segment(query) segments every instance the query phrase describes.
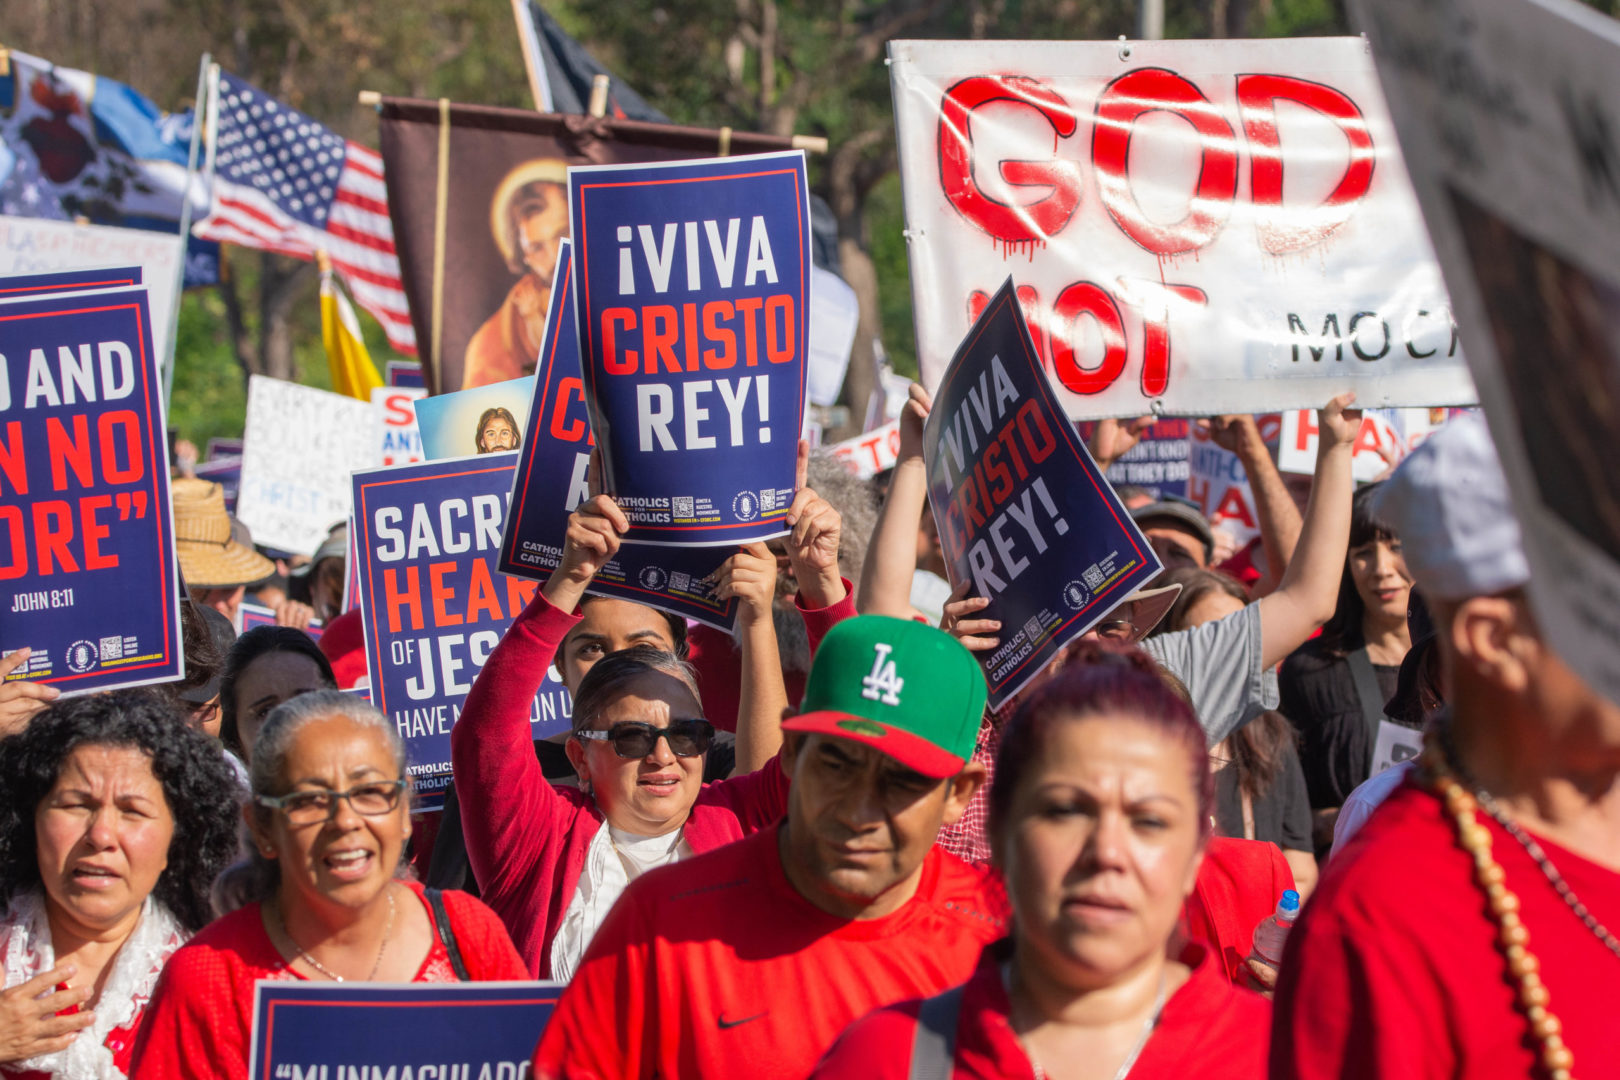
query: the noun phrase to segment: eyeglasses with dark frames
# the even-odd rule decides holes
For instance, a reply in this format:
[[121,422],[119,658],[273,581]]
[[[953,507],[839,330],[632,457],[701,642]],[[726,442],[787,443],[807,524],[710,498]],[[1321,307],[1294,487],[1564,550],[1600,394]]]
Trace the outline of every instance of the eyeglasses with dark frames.
[[617,756],[628,759],[643,758],[651,754],[660,738],[666,738],[672,752],[679,757],[693,757],[705,753],[711,745],[715,731],[713,725],[704,718],[675,720],[666,727],[658,727],[644,722],[626,721],[615,723],[607,731],[581,730],[573,733],[575,737],[584,740],[610,742]]
[[339,800],[348,800],[355,812],[363,816],[374,817],[385,815],[398,807],[408,781],[400,779],[365,783],[344,791],[324,789],[304,789],[280,796],[255,795],[254,801],[259,805],[282,812],[292,825],[324,823],[334,818]]

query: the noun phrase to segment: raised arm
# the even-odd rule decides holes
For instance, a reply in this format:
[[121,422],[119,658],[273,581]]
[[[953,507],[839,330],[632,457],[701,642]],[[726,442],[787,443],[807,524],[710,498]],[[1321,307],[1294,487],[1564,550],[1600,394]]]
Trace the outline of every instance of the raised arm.
[[737,636],[740,648],[741,669],[733,776],[746,775],[764,766],[780,749],[782,738],[780,725],[788,700],[771,609],[777,578],[775,558],[763,542],[746,545],[727,559],[715,573],[716,597],[723,599],[738,598]]
[[589,582],[618,549],[618,533],[628,525],[621,510],[606,496],[595,496],[570,515],[561,564],[492,651],[473,684],[450,737],[453,770],[470,864],[488,902],[504,911],[504,886],[521,878],[523,853],[534,854],[547,837],[545,826],[563,798],[545,778],[532,747],[531,705],[564,639],[579,619],[573,614]]
[[913,613],[910,597],[916,562],[917,529],[927,503],[927,477],[922,448],[922,431],[932,404],[929,393],[918,384],[913,384],[900,418],[900,448],[887,494],[863,566],[856,602],[859,612],[909,618]]
[[1256,587],[1256,595],[1267,595],[1279,585],[1297,547],[1302,527],[1302,518],[1288,491],[1252,416],[1240,414],[1216,417],[1204,422],[1216,443],[1237,455],[1244,468],[1254,496],[1262,545],[1267,564],[1265,575]]
[[1269,668],[1282,661],[1333,615],[1347,555],[1353,487],[1351,468],[1353,442],[1360,425],[1360,411],[1351,409],[1354,393],[1338,395],[1319,411],[1319,448],[1313,487],[1295,551],[1276,590],[1260,600],[1263,667]]

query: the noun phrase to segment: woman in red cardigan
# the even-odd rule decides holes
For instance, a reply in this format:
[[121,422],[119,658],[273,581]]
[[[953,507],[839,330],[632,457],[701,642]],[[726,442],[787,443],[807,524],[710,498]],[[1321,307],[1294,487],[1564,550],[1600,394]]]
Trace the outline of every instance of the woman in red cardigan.
[[[452,766],[469,861],[483,898],[502,918],[534,976],[566,981],[616,897],[644,871],[723,845],[774,823],[785,809],[787,780],[776,759],[786,698],[770,611],[776,562],[762,544],[741,548],[716,573],[716,594],[739,599],[738,633],[743,662],[736,767],[730,780],[701,785],[702,759],[710,734],[695,742],[692,731],[648,741],[646,728],[703,718],[695,687],[676,676],[648,679],[648,691],[606,695],[619,700],[570,736],[566,751],[582,781],[579,789],[551,785],[531,750],[530,708],[548,666],[554,663],[567,689],[576,694],[591,667],[614,652],[642,644],[678,656],[678,635],[667,616],[643,604],[585,595],[591,579],[615,554],[629,522],[611,498],[597,494],[570,516],[561,564],[488,658],[451,733]],[[832,624],[855,611],[837,564],[840,519],[835,509],[802,485],[789,513],[788,549],[800,587],[798,601],[814,645]],[[638,737],[614,737],[624,723],[644,725]]]
[[222,891],[247,902],[204,929],[168,960],[136,1038],[130,1079],[247,1078],[256,982],[260,979],[407,982],[522,980],[528,973],[494,913],[462,892],[428,893],[419,885],[396,878],[411,829],[404,748],[394,724],[369,704],[341,691],[315,691],[292,699],[272,712],[259,732],[252,757],[251,799],[243,809],[253,844],[248,862],[228,873]]
[[1185,901],[1193,891],[1207,841],[1213,792],[1203,733],[1190,708],[1166,687],[1143,652],[1088,642],[1067,668],[1035,690],[1014,715],[1000,748],[990,802],[990,829],[994,861],[1003,871],[1014,912],[1013,936],[986,951],[978,972],[962,988],[874,1012],[848,1029],[812,1075],[818,1078],[1051,1078],[1129,1075],[1132,1080],[1191,1077],[1245,1079],[1265,1076],[1270,1007],[1264,998],[1234,986],[1207,945],[1172,946]]

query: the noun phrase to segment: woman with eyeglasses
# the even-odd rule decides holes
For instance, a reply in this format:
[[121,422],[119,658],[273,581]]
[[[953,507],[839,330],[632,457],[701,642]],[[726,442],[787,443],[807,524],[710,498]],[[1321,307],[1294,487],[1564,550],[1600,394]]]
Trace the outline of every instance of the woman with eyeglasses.
[[[649,868],[721,846],[774,823],[786,809],[787,778],[776,758],[781,742],[780,719],[787,702],[771,615],[776,562],[762,543],[736,549],[712,575],[715,596],[738,599],[737,636],[742,662],[735,768],[729,779],[702,784],[703,756],[713,739],[694,677],[680,660],[685,625],[644,604],[585,594],[595,575],[615,556],[629,520],[611,498],[597,494],[569,518],[561,564],[489,656],[451,733],[452,762],[469,860],[484,900],[502,917],[534,976],[562,980],[570,977],[606,913],[629,882]],[[567,754],[581,780],[578,788],[550,784],[531,750],[530,711],[546,667],[554,664],[575,700]],[[789,557],[799,561],[826,547],[838,518],[797,512],[810,500],[804,487],[790,512]],[[812,646],[828,627],[806,615]],[[812,572],[795,562],[801,581]],[[614,663],[621,649],[635,655]]]
[[368,703],[336,691],[314,691],[290,700],[272,711],[258,732],[251,763],[251,798],[243,809],[252,857],[228,872],[246,879],[230,892],[248,901],[209,926],[169,959],[139,1034],[129,1075],[133,1078],[246,1078],[256,980],[439,982],[525,979],[528,974],[497,917],[477,900],[457,892],[436,893],[398,877],[411,825],[403,743],[392,723]]

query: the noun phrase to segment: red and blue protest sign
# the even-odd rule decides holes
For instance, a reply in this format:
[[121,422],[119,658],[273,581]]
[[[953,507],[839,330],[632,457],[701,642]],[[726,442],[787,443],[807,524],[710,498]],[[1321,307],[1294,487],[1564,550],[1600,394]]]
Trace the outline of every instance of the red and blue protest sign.
[[[544,580],[560,565],[568,515],[589,496],[587,476],[591,449],[595,444],[589,425],[579,360],[570,240],[562,239],[536,375],[535,388],[521,444],[499,566],[503,572]],[[730,553],[707,548],[672,548],[626,544],[595,576],[587,592],[640,602],[731,632],[736,620],[737,600],[719,600],[707,580]]]
[[528,1075],[531,1056],[564,988],[560,984],[515,981],[393,984],[259,980],[255,985],[249,1080],[340,1080],[344,1078],[435,1077],[445,1080],[520,1080]]
[[104,291],[109,289],[142,285],[144,272],[140,266],[131,267],[84,269],[9,276],[0,281],[0,298],[26,298],[70,292]]
[[[72,693],[170,681],[183,675],[183,654],[160,383],[145,290],[123,289],[104,292],[73,292],[0,304],[0,525],[9,553],[0,565],[0,654],[28,646],[32,657],[11,676],[47,683]],[[0,281],[1,296],[16,279]]]
[[[504,453],[363,471],[353,474],[354,538],[357,546],[362,619],[373,703],[390,718],[406,741],[418,809],[440,809],[451,774],[449,736],[467,693],[491,651],[537,590],[536,582],[499,573],[497,561],[516,454]],[[552,672],[542,686],[530,714],[536,740],[566,729],[572,702]]]
[[809,315],[810,223],[804,156],[797,151],[697,161],[576,167],[569,169],[570,212],[578,295],[576,309],[586,401],[604,462],[604,486],[629,518],[629,543],[726,546],[782,535],[794,493],[797,443],[804,417]]
[[1069,642],[1079,637],[1162,569],[1159,561],[1090,456],[1050,388],[1009,279],[987,305],[959,347],[937,390],[923,435],[930,499],[951,583],[972,582],[967,594],[992,601],[979,617],[1001,621],[999,646],[978,654],[988,682],[990,707],[1001,708]]

